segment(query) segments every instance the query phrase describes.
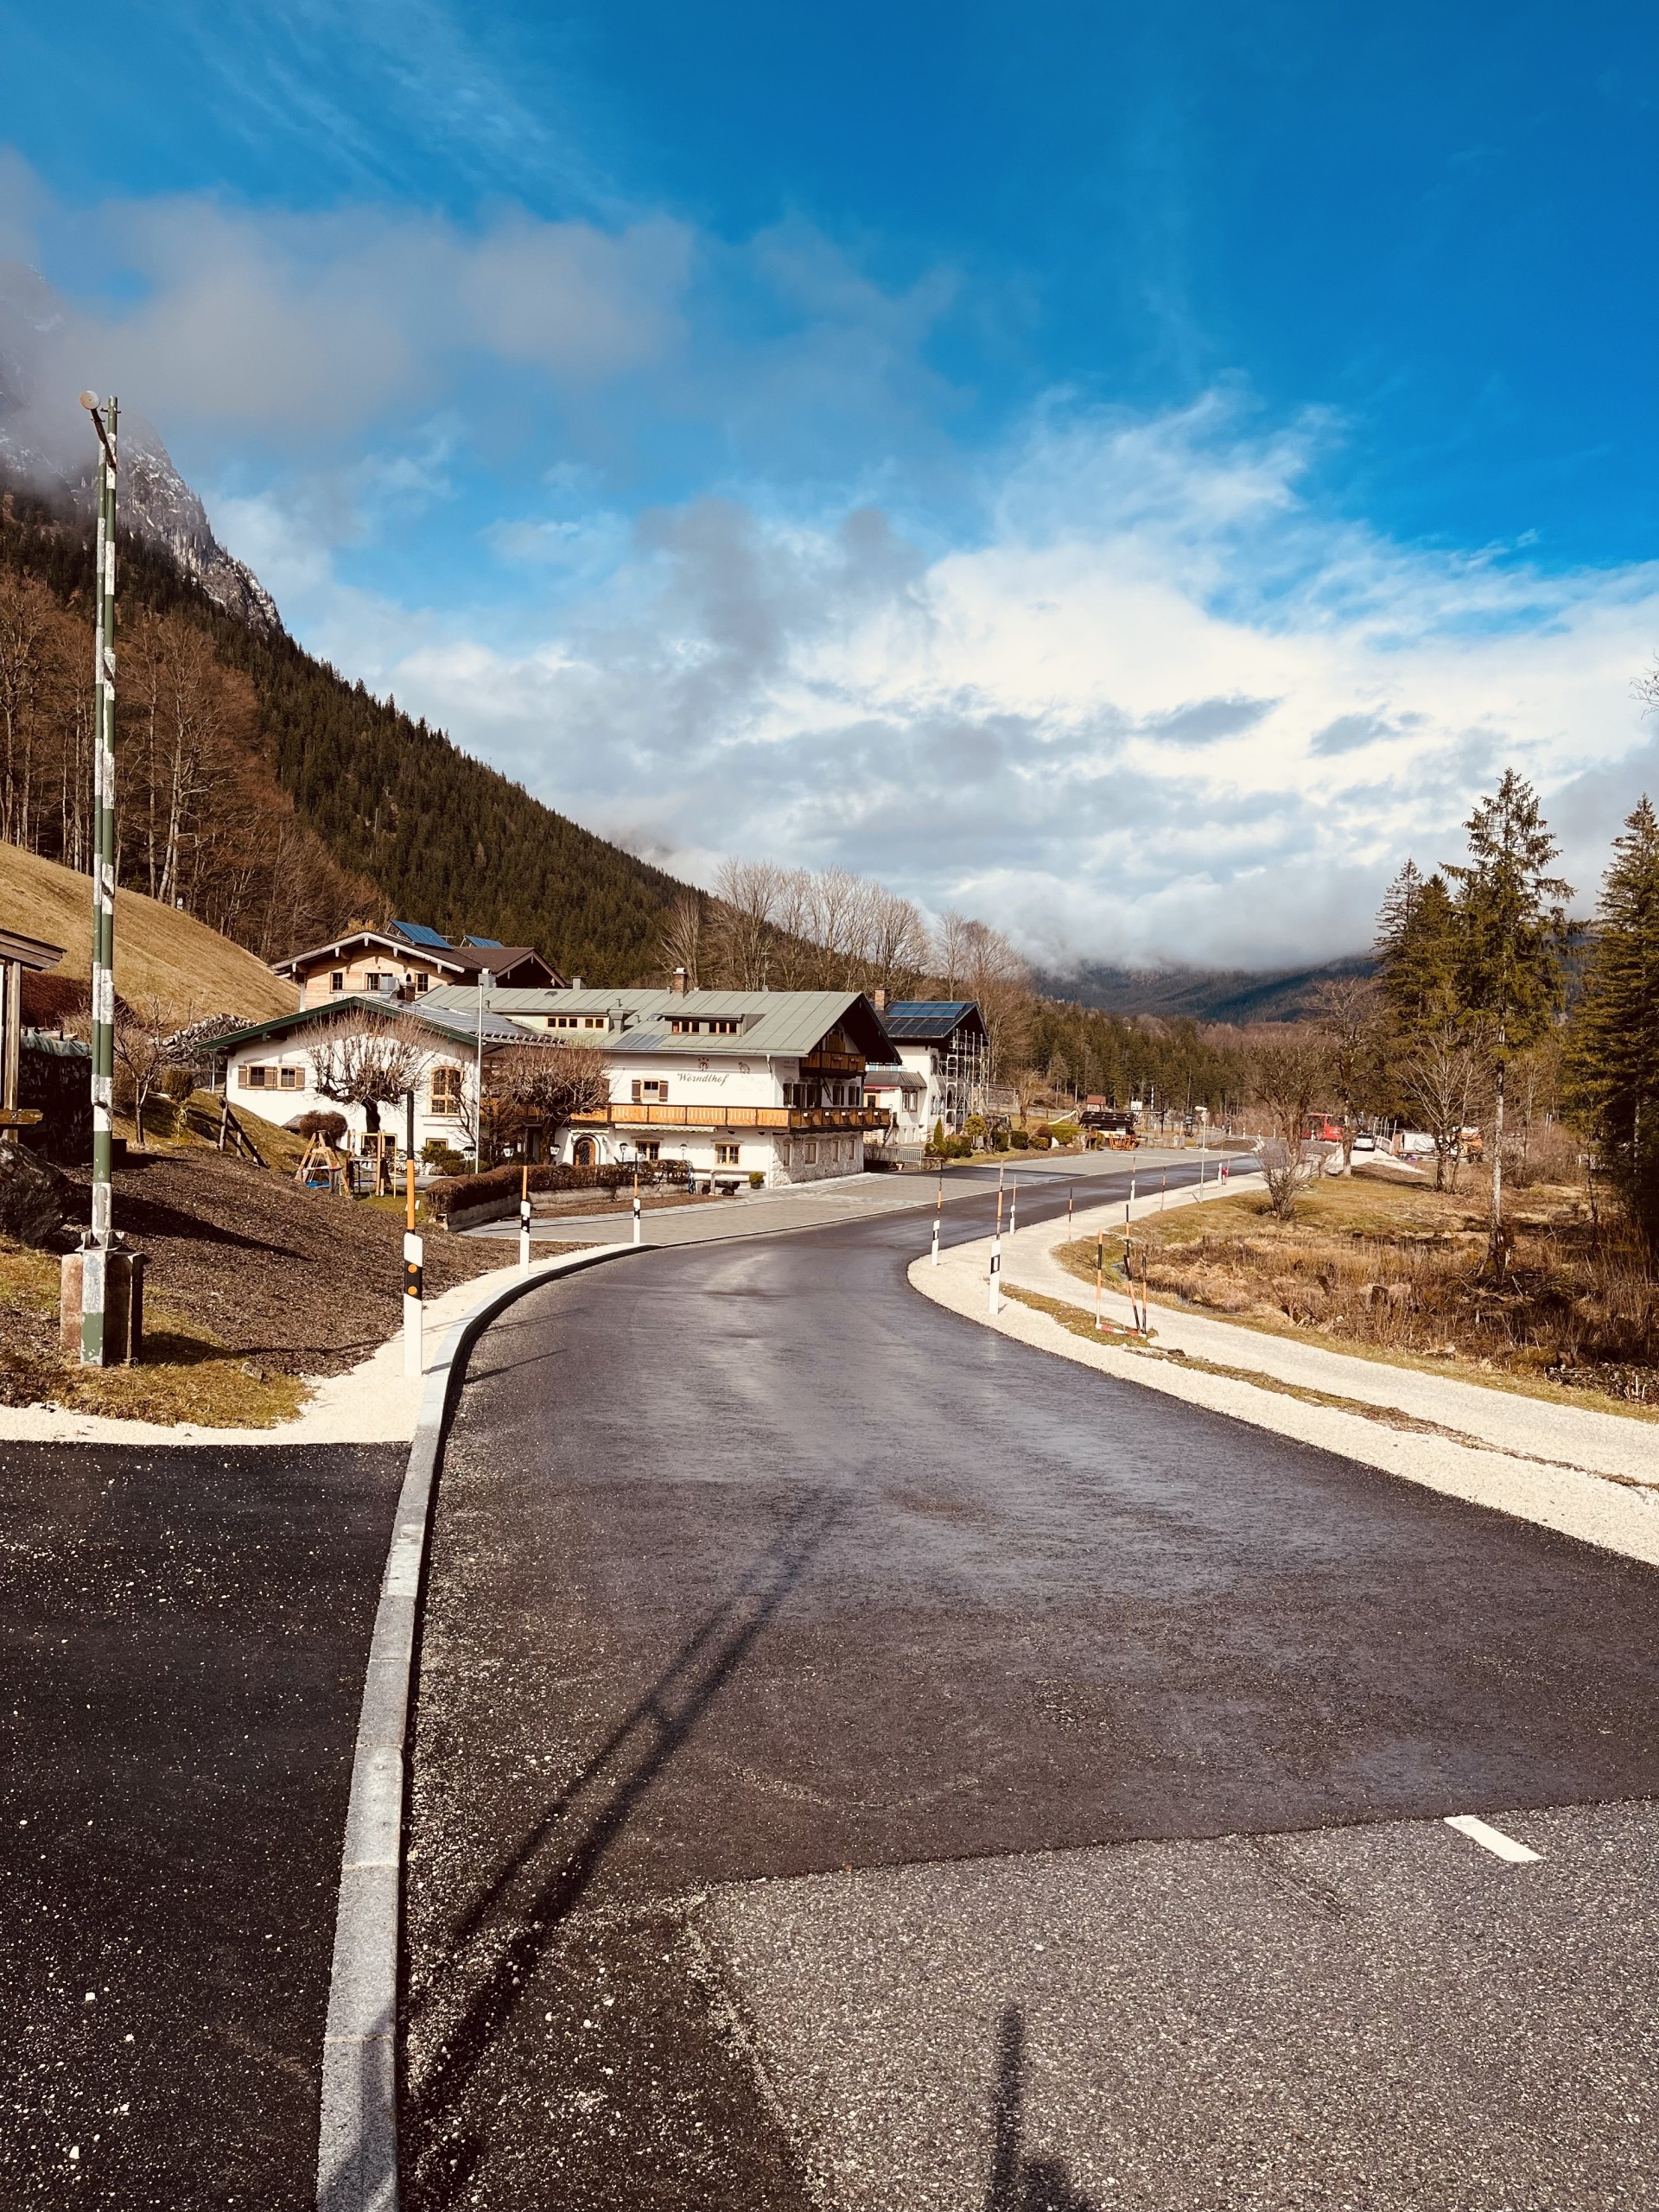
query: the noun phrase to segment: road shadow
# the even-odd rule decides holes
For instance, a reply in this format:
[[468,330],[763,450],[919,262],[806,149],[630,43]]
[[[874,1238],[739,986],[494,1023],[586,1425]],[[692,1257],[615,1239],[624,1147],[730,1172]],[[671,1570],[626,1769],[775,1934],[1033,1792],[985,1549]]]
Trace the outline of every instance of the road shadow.
[[[690,1739],[734,1672],[801,1580],[843,1512],[840,1500],[814,1490],[798,1502],[728,1597],[709,1611],[473,1900],[453,1929],[445,1974],[468,1973],[461,1955],[484,1935],[493,1914],[517,1891],[510,1909],[511,1935],[480,1977],[423,2080],[410,2086],[406,2108],[424,2143],[445,2137],[454,2162],[447,2173],[423,2175],[417,2196],[423,2212],[454,2203],[476,2177],[484,2146],[476,2131],[461,2123],[467,2090],[544,1955],[553,1947],[644,1799]],[[411,2001],[406,2017],[415,2019],[422,2007]]]
[[1098,2202],[1074,2188],[1059,2161],[1026,2155],[1023,2107],[1026,2032],[1023,2008],[1013,2004],[1004,2010],[1000,2025],[996,2075],[993,2100],[993,2150],[991,2175],[985,2201],[985,2212],[1102,2212]]

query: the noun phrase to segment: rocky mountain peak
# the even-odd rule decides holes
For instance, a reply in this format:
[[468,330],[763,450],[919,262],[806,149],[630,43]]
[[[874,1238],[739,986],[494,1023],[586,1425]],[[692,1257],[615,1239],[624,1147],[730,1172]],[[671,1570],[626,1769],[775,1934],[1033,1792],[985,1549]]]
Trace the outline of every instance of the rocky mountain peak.
[[[96,474],[94,435],[78,404],[69,322],[56,296],[36,272],[12,264],[0,266],[0,485],[27,490],[58,506],[91,516]],[[218,542],[200,498],[182,479],[158,434],[139,414],[123,407],[119,435],[118,525],[169,553],[177,566],[224,609],[259,631],[281,629],[276,606],[252,570]]]

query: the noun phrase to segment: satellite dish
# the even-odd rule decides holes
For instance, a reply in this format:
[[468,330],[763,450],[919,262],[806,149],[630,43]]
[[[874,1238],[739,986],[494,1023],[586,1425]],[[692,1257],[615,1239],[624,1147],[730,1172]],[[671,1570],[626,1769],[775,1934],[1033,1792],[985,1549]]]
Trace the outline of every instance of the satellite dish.
[[97,394],[90,390],[80,392],[79,404],[87,410],[96,410],[99,404]]

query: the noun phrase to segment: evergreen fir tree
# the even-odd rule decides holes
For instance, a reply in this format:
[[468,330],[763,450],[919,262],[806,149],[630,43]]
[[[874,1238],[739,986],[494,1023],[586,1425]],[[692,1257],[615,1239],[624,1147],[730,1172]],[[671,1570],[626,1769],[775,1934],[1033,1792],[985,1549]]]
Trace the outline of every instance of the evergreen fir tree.
[[1592,1133],[1600,1156],[1651,1252],[1659,1254],[1659,817],[1645,795],[1628,818],[1602,886],[1595,941],[1582,995],[1569,1030],[1567,1073],[1569,1098]]
[[1459,994],[1460,948],[1459,913],[1442,875],[1436,874],[1424,879],[1414,862],[1408,860],[1387,893],[1378,917],[1375,944],[1378,977],[1395,1039],[1407,1046],[1448,1022],[1460,1020],[1465,1012]]
[[1496,1271],[1503,1266],[1502,1179],[1506,1071],[1512,1058],[1540,1038],[1560,1011],[1565,997],[1566,901],[1573,887],[1546,873],[1559,850],[1530,785],[1512,770],[1505,770],[1496,794],[1481,801],[1466,823],[1469,860],[1446,871],[1455,884],[1459,920],[1459,995],[1482,1027],[1493,1086],[1490,1262]]

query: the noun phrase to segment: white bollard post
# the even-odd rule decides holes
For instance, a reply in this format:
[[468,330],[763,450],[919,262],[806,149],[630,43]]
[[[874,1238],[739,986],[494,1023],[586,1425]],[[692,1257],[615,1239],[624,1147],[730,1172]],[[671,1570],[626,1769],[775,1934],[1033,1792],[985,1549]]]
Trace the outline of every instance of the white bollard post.
[[406,1168],[406,1229],[404,1243],[404,1371],[406,1377],[419,1378],[423,1371],[423,1241],[416,1230],[415,1166],[410,1160]]
[[632,1203],[632,1243],[636,1247],[642,1243],[642,1210],[637,1174],[634,1179]]
[[1017,1223],[1017,1182],[1011,1179],[1009,1188],[1010,1205],[1009,1217],[1009,1234],[1011,1238],[1015,1232]]
[[1000,1281],[1001,1263],[1001,1236],[994,1236],[991,1248],[988,1299],[988,1311],[991,1317],[995,1318],[1000,1314],[1001,1300]]
[[406,1376],[419,1377],[423,1371],[423,1242],[418,1233],[406,1232],[404,1243],[404,1370]]
[[937,1211],[931,1226],[931,1265],[937,1268],[940,1262],[939,1252],[940,1223]]
[[528,1194],[528,1170],[527,1163],[521,1168],[521,1196],[519,1211],[519,1266],[521,1273],[529,1274],[531,1267],[531,1208]]

